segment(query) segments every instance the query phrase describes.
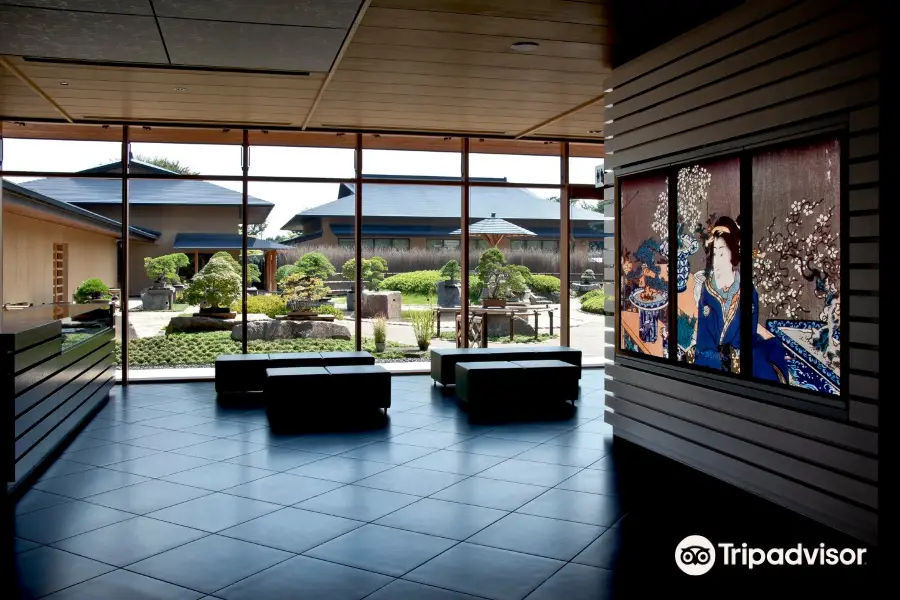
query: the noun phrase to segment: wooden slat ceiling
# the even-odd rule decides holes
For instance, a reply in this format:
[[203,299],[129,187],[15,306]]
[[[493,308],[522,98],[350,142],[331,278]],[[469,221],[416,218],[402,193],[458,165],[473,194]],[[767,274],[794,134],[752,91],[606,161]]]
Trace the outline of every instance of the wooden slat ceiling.
[[[310,130],[357,130],[464,134],[513,137],[604,94],[611,55],[607,40],[607,6],[603,0],[371,0],[329,79],[326,73],[312,73],[308,76],[162,69],[27,61],[20,57],[7,57],[12,67],[48,95],[76,122],[200,123],[300,128],[305,122]],[[9,71],[0,73],[0,117],[10,120],[61,119],[61,114]],[[529,133],[526,137],[601,141],[603,136],[603,100]],[[525,55],[509,48],[516,41],[538,42],[539,48]]]

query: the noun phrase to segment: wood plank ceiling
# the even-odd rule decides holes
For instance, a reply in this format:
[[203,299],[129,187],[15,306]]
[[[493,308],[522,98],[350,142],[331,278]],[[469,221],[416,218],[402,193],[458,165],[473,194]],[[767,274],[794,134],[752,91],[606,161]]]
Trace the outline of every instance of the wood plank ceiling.
[[[200,123],[278,127],[303,127],[313,130],[352,130],[448,133],[492,136],[564,139],[602,141],[604,82],[610,70],[607,24],[608,7],[603,0],[374,0],[362,3],[357,19],[329,72],[313,72],[307,75],[152,68],[145,66],[35,62],[16,55],[6,56],[8,69],[0,68],[0,117],[7,120],[60,119],[65,115],[78,122]],[[530,53],[516,52],[510,45],[525,40],[539,45]],[[38,96],[35,86],[48,97]]]

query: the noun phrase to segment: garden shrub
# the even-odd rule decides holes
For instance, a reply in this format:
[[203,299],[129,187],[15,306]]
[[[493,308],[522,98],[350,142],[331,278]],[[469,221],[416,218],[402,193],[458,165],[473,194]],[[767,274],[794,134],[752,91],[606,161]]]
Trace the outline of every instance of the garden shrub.
[[110,299],[109,287],[102,282],[99,278],[89,278],[80,284],[74,294],[75,302],[81,304],[87,303],[93,300],[104,299]]
[[476,274],[471,274],[469,278],[469,298],[471,303],[480,303],[481,295],[483,288],[483,283],[480,277]]
[[276,283],[279,284],[288,276],[298,272],[298,267],[293,264],[288,265],[284,265],[276,269],[275,276]]
[[319,252],[309,252],[301,257],[295,264],[297,271],[307,276],[326,280],[337,272],[334,266],[325,255]]
[[547,275],[532,275],[528,286],[536,293],[542,294],[557,293],[560,291],[560,279],[556,277]]
[[[289,313],[285,300],[277,295],[258,295],[256,296],[248,296],[247,301],[247,310],[248,314],[264,314],[273,319],[276,315],[283,315]],[[241,312],[241,307],[240,300],[236,300],[231,306],[231,310],[235,312]]]
[[319,314],[329,314],[334,316],[336,320],[344,320],[344,312],[340,309],[331,304],[324,304],[319,306],[310,308],[313,311]]
[[606,314],[605,306],[606,296],[602,289],[597,289],[584,294],[581,298],[581,310],[585,312],[604,315]]
[[382,281],[379,289],[389,291],[397,291],[407,294],[414,294],[426,296],[435,294],[435,284],[444,279],[440,272],[436,270],[430,270],[426,271],[416,271],[397,274],[387,278]]
[[430,310],[415,310],[407,312],[412,324],[412,326],[419,350],[427,350],[434,332],[434,313]]

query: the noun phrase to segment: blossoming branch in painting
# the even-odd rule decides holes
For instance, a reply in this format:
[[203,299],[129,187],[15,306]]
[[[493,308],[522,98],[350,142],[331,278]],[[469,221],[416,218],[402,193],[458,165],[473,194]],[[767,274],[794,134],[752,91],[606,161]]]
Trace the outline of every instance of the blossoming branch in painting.
[[679,228],[679,239],[683,235],[699,235],[701,231],[701,215],[704,211],[711,180],[711,173],[697,164],[688,168],[680,169],[678,173],[677,188],[677,213]]
[[[799,318],[802,313],[810,313],[802,304],[804,289],[799,285],[802,281],[813,282],[815,298],[827,300],[826,307],[837,298],[840,279],[839,241],[837,234],[831,229],[835,210],[833,206],[816,214],[825,199],[814,201],[806,199],[793,201],[780,229],[777,216],[766,229],[765,237],[760,239],[753,251],[754,282],[759,294],[759,301],[769,306],[769,315],[774,319],[782,315],[789,319]],[[805,218],[816,215],[812,231],[804,237],[800,234]],[[823,313],[819,319],[828,321],[830,316]]]

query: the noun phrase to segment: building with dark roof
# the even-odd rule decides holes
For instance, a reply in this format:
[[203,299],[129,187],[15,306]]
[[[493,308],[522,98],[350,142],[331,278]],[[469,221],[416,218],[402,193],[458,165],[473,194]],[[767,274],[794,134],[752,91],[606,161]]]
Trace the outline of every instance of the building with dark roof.
[[[4,302],[11,304],[45,304],[55,302],[70,302],[76,289],[86,279],[97,277],[111,287],[118,287],[119,261],[122,231],[121,222],[85,209],[36,192],[20,185],[4,180],[2,212],[3,242],[3,276]],[[153,247],[161,233],[149,229],[134,226],[129,229],[133,252]]]
[[[224,250],[236,256],[240,251],[241,193],[206,181],[162,179],[133,179],[129,181],[130,224],[143,230],[158,232],[153,244],[134,245],[130,255],[130,283],[128,294],[135,297],[151,283],[143,268],[144,258],[177,252],[185,252],[193,263],[183,273],[188,276],[200,269],[213,253]],[[114,162],[80,172],[78,177],[44,178],[20,184],[23,188],[66,205],[114,220],[121,218],[121,183],[118,179],[86,178],[86,174],[111,174],[121,172],[121,162]],[[274,286],[275,251],[285,246],[251,238],[249,247],[266,252],[263,287]],[[248,199],[248,220],[251,225],[265,222],[274,205],[251,195]],[[174,172],[144,162],[132,161],[131,173],[135,175],[171,176]]]
[[[362,234],[364,247],[392,247],[396,249],[458,247],[461,238],[453,232],[460,229],[460,188],[455,186],[398,184],[367,184],[363,191],[363,219]],[[524,188],[499,187],[472,187],[470,193],[470,218],[473,222],[495,216],[535,233],[533,237],[506,239],[501,242],[500,248],[528,248],[559,249],[559,205]],[[356,197],[353,184],[341,184],[336,200],[300,212],[284,225],[283,229],[295,231],[300,235],[284,242],[288,244],[323,245],[333,244],[352,245]],[[578,207],[573,207],[570,214],[572,235],[576,245],[599,253],[608,234],[603,231],[603,214]],[[476,182],[506,183],[506,178],[471,178]],[[487,240],[473,238],[470,243],[473,248],[487,247]],[[403,180],[404,176],[371,175],[374,178]],[[454,181],[448,177],[417,178],[437,181]]]

